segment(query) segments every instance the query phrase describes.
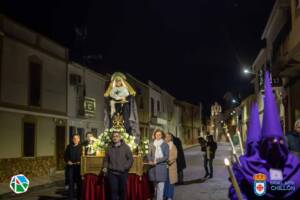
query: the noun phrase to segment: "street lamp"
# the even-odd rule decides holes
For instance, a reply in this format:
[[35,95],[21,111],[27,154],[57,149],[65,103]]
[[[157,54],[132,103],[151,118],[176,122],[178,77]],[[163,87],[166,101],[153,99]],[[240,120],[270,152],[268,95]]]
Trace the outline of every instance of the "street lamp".
[[236,99],[232,99],[232,103],[237,103],[237,100]]
[[245,73],[243,74],[255,74],[255,73],[247,68],[244,68],[243,72]]

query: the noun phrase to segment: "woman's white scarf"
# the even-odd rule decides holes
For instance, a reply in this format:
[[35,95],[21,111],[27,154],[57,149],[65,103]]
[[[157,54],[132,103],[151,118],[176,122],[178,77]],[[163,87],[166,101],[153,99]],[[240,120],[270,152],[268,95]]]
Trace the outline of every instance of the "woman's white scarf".
[[163,139],[159,139],[161,140],[156,140],[154,141],[155,151],[155,160],[159,159],[157,158],[162,158],[163,156],[163,155],[162,151],[161,146],[164,141]]

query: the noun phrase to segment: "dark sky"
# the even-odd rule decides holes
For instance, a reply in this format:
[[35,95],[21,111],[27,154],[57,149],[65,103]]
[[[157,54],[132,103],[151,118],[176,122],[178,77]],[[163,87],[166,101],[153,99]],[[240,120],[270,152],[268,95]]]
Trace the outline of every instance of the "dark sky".
[[[63,1],[55,0],[24,1],[10,0],[0,0],[0,11],[31,28],[46,35],[71,49],[72,58],[78,59],[83,52],[87,55],[102,55],[102,59],[89,63],[93,68],[102,73],[118,70],[131,73],[139,79],[146,81],[150,79],[179,99],[186,100],[196,103],[202,101],[207,105],[215,100],[221,100],[226,91],[231,91],[235,94],[240,93],[245,96],[251,88],[250,78],[242,75],[242,67],[251,65],[259,50],[264,45],[260,38],[273,4],[274,0],[161,0],[89,0],[81,1],[67,0]],[[74,26],[81,27],[87,27],[87,38],[83,49],[75,36]]]

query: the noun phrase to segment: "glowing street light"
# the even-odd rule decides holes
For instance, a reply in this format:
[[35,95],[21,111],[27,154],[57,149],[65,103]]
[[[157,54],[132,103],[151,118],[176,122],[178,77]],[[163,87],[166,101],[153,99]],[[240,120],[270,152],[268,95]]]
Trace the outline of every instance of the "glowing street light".
[[245,73],[243,74],[256,74],[247,68],[244,68],[243,72]]

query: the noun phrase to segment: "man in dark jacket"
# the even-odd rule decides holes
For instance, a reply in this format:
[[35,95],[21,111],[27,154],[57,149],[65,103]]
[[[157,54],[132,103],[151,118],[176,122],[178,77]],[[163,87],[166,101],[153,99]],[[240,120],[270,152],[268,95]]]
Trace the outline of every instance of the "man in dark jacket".
[[82,147],[80,144],[80,136],[76,134],[72,136],[72,144],[69,144],[65,150],[64,159],[67,165],[67,169],[69,181],[69,198],[74,200],[75,194],[74,186],[76,183],[77,187],[77,198],[80,199],[81,191],[81,182],[80,165],[82,149]]
[[[206,179],[209,175],[209,178],[212,178],[213,176],[213,159],[215,158],[215,154],[217,147],[217,143],[213,140],[213,136],[212,135],[208,135],[207,138],[206,149],[206,153],[204,159],[204,165],[206,173],[205,177]],[[207,163],[209,166],[209,170],[208,172],[208,168]]]
[[172,134],[171,134],[173,137],[173,142],[177,149],[177,161],[176,159],[177,165],[178,181],[177,185],[178,184],[181,185],[185,182],[183,180],[184,178],[183,171],[186,167],[186,164],[184,152],[181,140],[177,137],[176,137]]
[[204,160],[203,165],[205,170],[205,174],[203,178],[207,178],[209,175],[208,167],[207,166],[208,162],[207,157],[207,142],[203,137],[199,137],[201,138],[198,138],[198,141],[200,145],[202,154],[203,154],[203,162]]
[[133,158],[131,150],[127,144],[122,140],[121,139],[120,133],[117,132],[113,133],[112,138],[113,143],[109,146],[104,159],[103,167],[103,172],[108,175],[111,193],[111,200],[124,200],[126,195],[126,185],[128,172],[131,167],[133,163]]
[[293,152],[295,154],[299,156],[300,156],[300,119],[299,119],[295,122],[294,131],[290,132],[289,132],[286,134],[288,146],[289,150]]

